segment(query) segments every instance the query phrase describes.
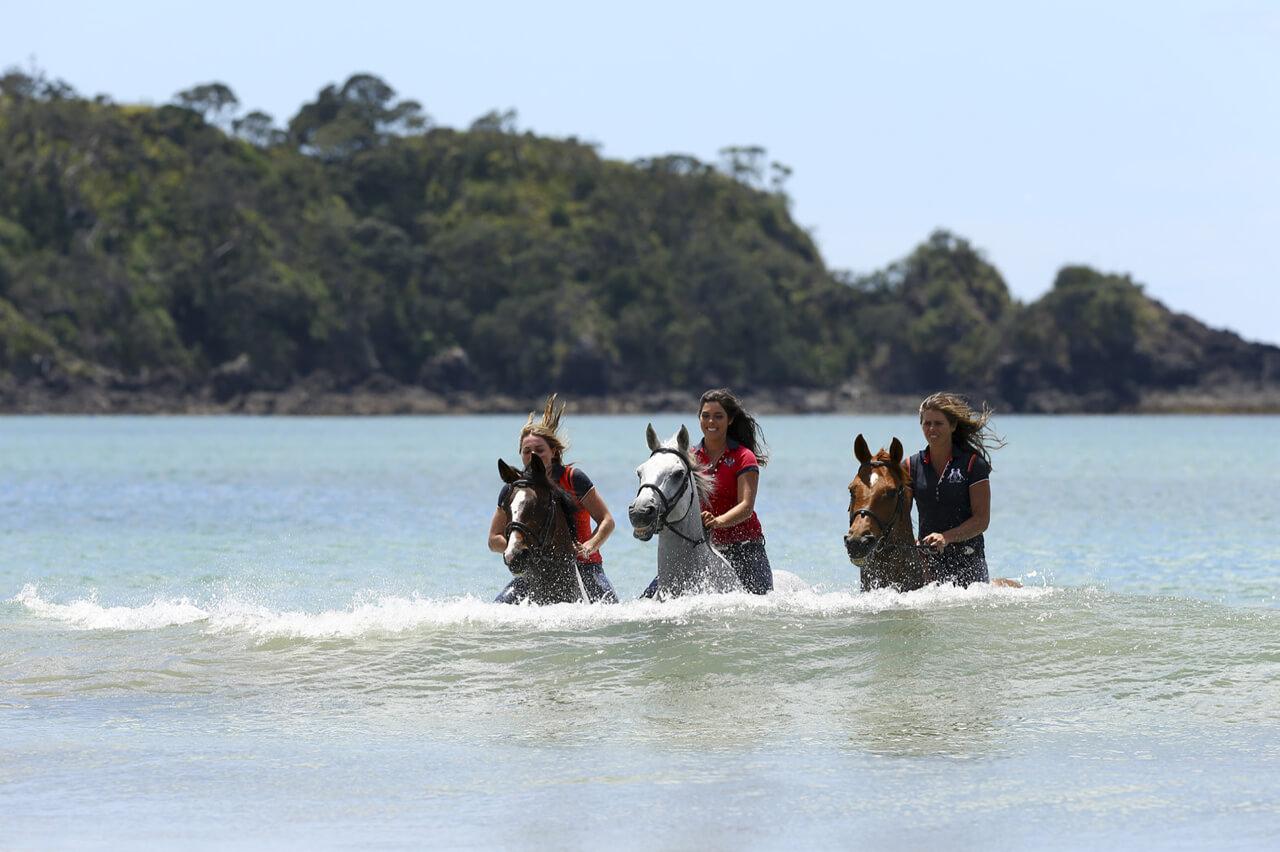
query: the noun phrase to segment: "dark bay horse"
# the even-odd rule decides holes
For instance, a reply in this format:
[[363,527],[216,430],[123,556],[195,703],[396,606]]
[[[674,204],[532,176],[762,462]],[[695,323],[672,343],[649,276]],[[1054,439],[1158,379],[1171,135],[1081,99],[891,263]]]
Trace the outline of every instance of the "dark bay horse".
[[930,582],[926,565],[915,540],[910,514],[913,496],[911,483],[902,465],[903,447],[898,438],[893,438],[889,450],[880,449],[873,457],[862,434],[855,439],[854,455],[860,467],[849,485],[849,528],[844,540],[851,562],[859,567],[863,591],[889,586],[901,592],[918,589]]
[[518,471],[499,458],[498,467],[501,478],[509,486],[503,505],[509,519],[505,531],[507,546],[503,554],[504,563],[516,578],[497,600],[512,603],[525,600],[538,604],[590,601],[590,596],[578,570],[570,521],[576,508],[572,498],[550,478],[542,460],[535,454],[524,471]]

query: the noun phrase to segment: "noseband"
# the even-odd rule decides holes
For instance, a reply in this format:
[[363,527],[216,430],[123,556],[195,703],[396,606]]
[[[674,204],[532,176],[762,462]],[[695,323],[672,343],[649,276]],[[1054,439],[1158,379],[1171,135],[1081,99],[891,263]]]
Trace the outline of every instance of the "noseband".
[[[905,485],[901,485],[896,489],[894,511],[887,524],[869,508],[864,507],[853,511],[850,517],[850,523],[859,516],[865,516],[876,522],[880,528],[881,533],[872,549],[868,554],[868,558],[874,555],[888,540],[901,514],[904,503]],[[884,461],[871,461],[866,464],[871,467],[889,468]]]
[[[513,531],[520,531],[529,540],[536,540],[538,549],[542,549],[547,546],[554,526],[555,517],[554,512],[554,499],[549,494],[547,502],[547,517],[540,531],[536,533],[530,526],[513,518],[507,524],[504,531],[504,537],[509,539]],[[519,487],[531,488],[534,492],[536,498],[537,493],[532,480],[525,478],[520,478],[509,483],[512,490]],[[504,503],[504,507],[510,514],[510,504],[512,495],[510,492],[507,499]]]
[[686,474],[674,496],[670,500],[658,485],[651,483],[643,483],[638,487],[637,498],[645,488],[653,490],[660,509],[655,531],[659,532],[665,527],[680,538],[695,545],[702,544],[706,542],[706,531],[704,527],[702,539],[690,538],[672,526],[668,516],[672,510],[674,504],[679,502],[687,489],[690,489],[690,506],[684,517],[691,511],[697,495],[692,493],[691,484],[694,474],[693,470],[685,454],[678,450],[666,447],[660,447],[652,451],[650,458],[662,453],[674,455],[679,459]]

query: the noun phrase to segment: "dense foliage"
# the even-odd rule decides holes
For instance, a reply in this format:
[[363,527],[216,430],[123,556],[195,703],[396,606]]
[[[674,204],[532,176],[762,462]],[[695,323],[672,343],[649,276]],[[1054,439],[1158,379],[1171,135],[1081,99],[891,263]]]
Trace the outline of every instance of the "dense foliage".
[[579,394],[728,384],[740,387],[829,386],[853,380],[879,390],[913,392],[953,386],[1031,407],[1046,386],[1123,405],[1144,384],[1193,384],[1206,356],[1227,356],[1250,377],[1264,370],[1257,348],[1166,311],[1127,280],[1081,268],[1064,268],[1052,291],[1031,307],[1015,304],[997,270],[964,240],[941,231],[888,269],[858,278],[829,273],[809,236],[791,220],[782,187],[789,169],[774,162],[766,173],[760,148],[730,148],[720,169],[680,155],[626,163],[601,159],[593,145],[517,132],[513,113],[489,113],[465,131],[434,127],[422,108],[368,74],[325,88],[281,129],[261,111],[238,116],[239,102],[226,86],[212,82],[178,94],[173,105],[140,108],[80,97],[59,82],[10,70],[0,81],[0,369],[19,381],[169,384],[178,389],[219,383],[230,390],[279,389],[318,375],[339,389],[375,378],[439,390],[498,390],[529,395],[552,387]]

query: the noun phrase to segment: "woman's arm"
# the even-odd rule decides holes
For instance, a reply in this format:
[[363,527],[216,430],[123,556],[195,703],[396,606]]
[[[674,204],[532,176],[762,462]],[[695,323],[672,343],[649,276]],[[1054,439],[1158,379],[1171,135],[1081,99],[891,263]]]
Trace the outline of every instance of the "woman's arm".
[[507,540],[505,533],[507,521],[506,513],[501,507],[497,507],[491,522],[488,537],[488,547],[491,552],[501,553],[506,550]]
[[577,551],[580,556],[585,558],[597,552],[613,531],[615,527],[615,521],[597,488],[594,487],[580,500],[596,524],[594,532],[588,539],[577,546]]
[[759,474],[758,470],[744,472],[737,479],[737,491],[738,503],[729,510],[718,517],[709,511],[702,512],[704,526],[710,529],[716,529],[734,526],[750,518],[754,510],[754,505],[758,488]]
[[970,504],[972,512],[971,517],[955,527],[942,533],[932,533],[921,539],[921,543],[939,550],[947,545],[971,539],[983,533],[989,527],[991,494],[989,479],[970,485]]

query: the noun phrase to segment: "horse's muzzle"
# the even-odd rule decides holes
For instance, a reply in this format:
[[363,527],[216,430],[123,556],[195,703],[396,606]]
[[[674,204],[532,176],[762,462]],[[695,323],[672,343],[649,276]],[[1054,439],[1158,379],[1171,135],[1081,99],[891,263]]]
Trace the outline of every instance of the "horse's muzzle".
[[628,509],[628,517],[633,527],[633,536],[642,541],[647,541],[652,538],[657,526],[658,518],[658,508],[654,503],[645,501],[645,503],[633,502]]
[[855,564],[860,564],[865,561],[875,547],[876,539],[873,535],[854,536],[846,535],[844,539],[847,553],[851,561]]

